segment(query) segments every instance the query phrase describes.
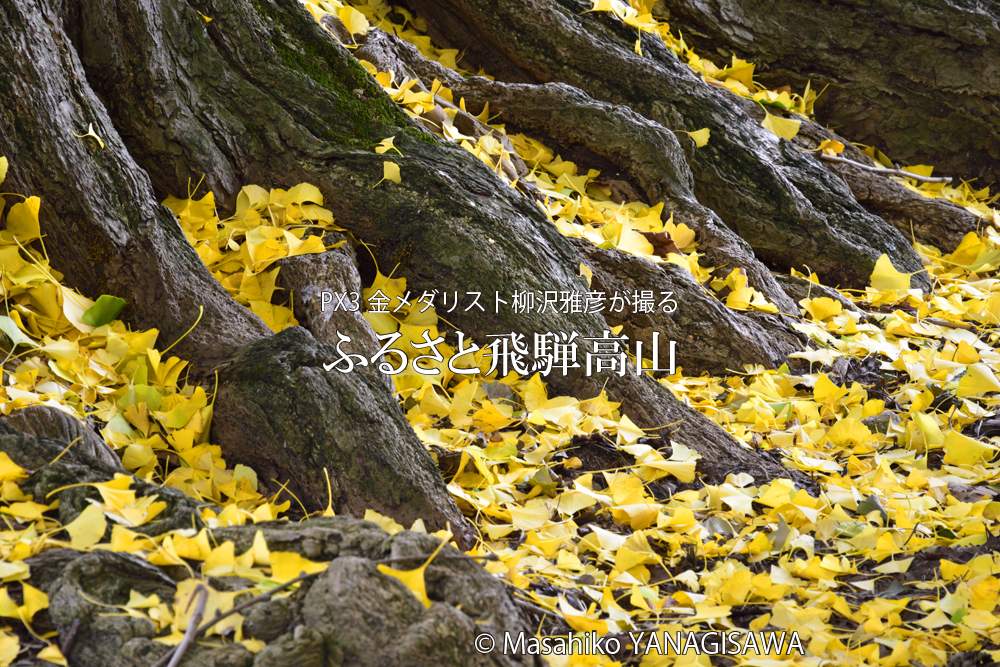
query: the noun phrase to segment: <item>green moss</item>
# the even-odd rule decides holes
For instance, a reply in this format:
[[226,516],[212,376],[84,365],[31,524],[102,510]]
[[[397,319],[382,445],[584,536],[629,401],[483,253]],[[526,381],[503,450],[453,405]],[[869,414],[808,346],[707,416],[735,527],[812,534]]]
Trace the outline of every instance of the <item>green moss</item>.
[[[348,136],[336,136],[338,140],[357,146],[370,147],[371,142],[381,140],[388,133],[402,133],[420,141],[434,143],[434,138],[407,123],[404,115],[392,100],[387,97],[356,59],[344,56],[333,43],[303,29],[302,23],[307,17],[296,17],[265,0],[254,2],[256,10],[279,28],[271,34],[271,44],[279,58],[285,66],[305,76],[334,95],[339,124],[351,126]],[[331,125],[316,117],[310,130],[319,136],[331,134]],[[354,91],[360,89],[365,95],[358,96]]]

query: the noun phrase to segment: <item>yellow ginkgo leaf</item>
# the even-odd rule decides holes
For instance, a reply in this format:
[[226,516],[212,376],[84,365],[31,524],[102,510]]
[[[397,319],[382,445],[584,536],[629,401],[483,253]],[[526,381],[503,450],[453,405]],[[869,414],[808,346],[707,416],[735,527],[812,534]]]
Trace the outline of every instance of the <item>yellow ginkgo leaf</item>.
[[7,157],[0,157],[0,185],[5,180],[9,165]]
[[704,128],[699,130],[687,133],[694,140],[696,147],[703,147],[709,142],[710,136],[710,128]]
[[29,623],[38,612],[49,607],[49,597],[42,591],[26,583],[22,584],[23,603],[18,611],[21,618]]
[[379,144],[375,149],[375,152],[379,154],[383,154],[391,150],[395,150],[398,154],[403,155],[394,145],[394,136],[382,140]]
[[906,290],[910,288],[910,275],[897,271],[886,254],[882,254],[876,263],[875,268],[871,276],[871,286],[880,291],[893,290]]
[[10,561],[0,561],[0,581],[4,582],[15,581],[20,581],[26,579],[30,576],[30,567],[26,562],[22,561],[8,562]]
[[283,583],[291,580],[303,573],[311,574],[325,570],[329,564],[311,561],[294,552],[270,552],[270,561],[272,572],[271,579]]
[[72,522],[65,526],[65,530],[70,534],[71,548],[83,550],[90,548],[102,540],[107,528],[107,522],[101,507],[95,504],[87,506]]
[[839,314],[843,311],[843,306],[839,301],[826,297],[820,297],[801,301],[800,304],[814,319],[822,321]]
[[65,666],[68,664],[66,659],[63,655],[58,647],[54,644],[49,644],[37,654],[37,659],[53,664]]
[[820,143],[818,149],[829,155],[836,155],[842,153],[845,148],[844,144],[838,140],[828,139]]
[[324,466],[324,473],[326,481],[328,493],[328,504],[324,511],[322,512],[321,516],[336,516],[336,514],[332,508],[332,490],[328,472],[328,471]]
[[762,125],[783,139],[790,140],[797,135],[801,124],[799,120],[786,119],[786,118],[768,113],[762,123]]
[[384,174],[382,179],[372,187],[376,187],[384,181],[389,180],[397,184],[401,183],[401,178],[399,165],[393,162],[385,161],[383,165]]
[[983,459],[990,459],[996,453],[996,449],[989,444],[977,441],[956,431],[950,431],[946,434],[944,443],[946,453],[945,462],[952,462],[959,465],[971,465]]
[[969,366],[966,374],[960,379],[958,387],[956,391],[956,396],[963,398],[987,393],[1000,392],[1000,382],[992,371],[987,365],[980,363],[974,363]]
[[18,481],[27,477],[27,471],[18,465],[4,452],[0,452],[0,481]]
[[38,219],[40,207],[40,198],[33,196],[12,206],[7,217],[7,235],[11,236],[23,244],[31,241],[40,237],[40,228]]
[[936,448],[942,446],[945,442],[944,437],[938,425],[932,416],[922,413],[918,413],[913,416],[913,421],[918,430],[922,432],[926,446]]
[[447,542],[445,538],[438,546],[423,565],[413,570],[397,570],[382,564],[377,565],[379,571],[384,574],[399,579],[421,602],[427,608],[431,607],[431,602],[427,596],[424,575],[427,566],[431,563]]
[[352,36],[357,34],[366,35],[369,28],[369,23],[362,13],[350,6],[344,6],[339,10],[338,15],[346,28],[350,32]]
[[11,664],[20,651],[19,639],[14,635],[6,631],[0,630],[0,666],[5,667]]
[[647,435],[647,434],[638,427],[630,420],[628,416],[623,415],[617,429],[618,433],[618,440],[619,444],[630,444]]
[[845,418],[836,422],[827,435],[831,443],[838,446],[845,446],[849,445],[854,446],[858,444],[867,442],[873,439],[873,434],[865,424],[858,420],[851,418]]
[[88,125],[88,130],[86,134],[80,135],[73,133],[75,137],[80,138],[93,137],[97,142],[101,149],[105,149],[105,145],[102,139],[95,133],[93,127],[92,123]]

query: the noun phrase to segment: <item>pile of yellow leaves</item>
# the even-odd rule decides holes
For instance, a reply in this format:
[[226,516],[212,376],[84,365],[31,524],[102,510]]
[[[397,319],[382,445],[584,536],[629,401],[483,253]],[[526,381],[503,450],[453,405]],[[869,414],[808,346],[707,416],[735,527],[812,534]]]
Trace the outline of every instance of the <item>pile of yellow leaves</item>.
[[[99,423],[104,442],[121,457],[124,468],[147,481],[176,488],[208,505],[202,515],[209,526],[237,525],[273,519],[290,506],[259,495],[255,472],[244,466],[228,469],[219,448],[208,441],[213,399],[202,387],[185,383],[182,378],[189,363],[166,354],[172,346],[157,349],[158,330],[132,332],[120,320],[95,321],[107,296],[94,301],[61,284],[62,276],[48,266],[37,216],[42,202],[34,196],[13,204],[7,214],[7,229],[0,233],[0,275],[6,314],[0,316],[0,329],[21,353],[7,357],[0,389],[0,413],[36,405],[44,405]],[[119,475],[112,481],[93,485],[102,498],[65,527],[56,518],[59,501],[41,505],[16,485],[29,474],[0,452],[0,513],[7,516],[7,530],[0,531],[0,580],[20,583],[30,578],[30,570],[23,560],[46,548],[109,549],[136,553],[159,565],[184,564],[208,544],[206,532],[173,531],[151,538],[142,534],[167,506],[153,496],[137,497],[131,476]],[[5,589],[0,588],[0,615],[30,625],[32,617],[48,604],[45,594],[23,582],[23,605],[14,605]],[[171,626],[176,634],[185,627],[168,605],[148,605],[157,628]],[[0,667],[7,665],[18,655],[17,636],[0,630]],[[38,657],[59,664],[65,664],[55,644],[50,644]],[[325,214],[306,205],[298,207],[321,221]],[[0,157],[0,184],[7,172],[7,160]],[[109,519],[113,522],[110,542],[103,542]],[[181,209],[195,213],[198,202],[188,202]],[[52,538],[65,528],[69,541]],[[297,207],[283,192],[275,198]],[[262,224],[240,223],[252,231]],[[197,235],[199,228],[193,227],[186,232]],[[307,187],[298,191],[312,197]]]
[[321,252],[329,248],[322,243],[322,235],[307,234],[311,229],[336,230],[331,212],[321,206],[323,199],[316,186],[304,183],[287,190],[275,189],[268,191],[256,185],[245,186],[238,195],[235,215],[220,222],[215,209],[214,193],[210,192],[199,200],[169,197],[163,202],[177,217],[185,236],[214,275],[238,302],[250,308],[275,332],[299,324],[288,307],[271,303],[280,267],[269,268],[282,258]]

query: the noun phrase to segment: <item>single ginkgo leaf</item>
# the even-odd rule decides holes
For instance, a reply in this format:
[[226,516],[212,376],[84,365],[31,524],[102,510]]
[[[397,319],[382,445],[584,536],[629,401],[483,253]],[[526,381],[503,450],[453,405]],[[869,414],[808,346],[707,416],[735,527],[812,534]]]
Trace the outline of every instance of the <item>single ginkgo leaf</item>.
[[126,300],[110,295],[101,295],[93,305],[83,313],[81,318],[84,323],[90,326],[99,327],[111,322],[119,316],[126,304]]
[[324,473],[328,490],[328,504],[325,510],[321,514],[321,516],[337,516],[332,508],[332,489],[329,477],[328,471],[324,466]]
[[395,162],[383,161],[384,173],[383,178],[372,187],[376,187],[384,181],[389,180],[397,184],[401,183],[400,167]]
[[2,184],[5,179],[8,169],[9,164],[6,157],[0,157],[0,184]]
[[101,149],[105,149],[105,145],[102,139],[94,132],[92,123],[88,125],[88,131],[86,134],[80,135],[73,133],[74,136],[78,138],[93,137],[98,143]]
[[402,156],[402,153],[395,147],[393,142],[395,137],[393,136],[382,140],[376,148],[375,147],[375,152],[379,154],[383,154],[391,150],[395,150],[398,154]]
[[107,522],[102,509],[99,505],[92,504],[87,507],[72,522],[65,526],[65,530],[69,533],[73,549],[87,549],[102,541],[107,528]]
[[426,608],[431,607],[431,602],[427,596],[424,574],[427,567],[434,559],[444,546],[447,540],[442,540],[438,546],[423,565],[413,570],[397,570],[382,564],[377,565],[379,572],[398,579],[417,597]]
[[40,228],[38,219],[40,207],[40,197],[32,196],[23,201],[12,206],[7,217],[7,225],[8,239],[12,236],[22,243],[29,242],[40,237]]
[[960,380],[955,393],[960,399],[987,393],[1000,392],[1000,383],[990,368],[986,364],[974,363],[968,366],[967,372]]
[[328,563],[315,562],[305,558],[295,552],[270,552],[270,561],[272,572],[271,579],[283,583],[291,580],[303,573],[310,574],[321,572],[327,568]]
[[838,140],[828,139],[820,143],[818,149],[829,155],[836,155],[843,152],[845,148],[844,144]]
[[800,121],[785,118],[768,113],[762,123],[762,125],[783,139],[790,140],[797,135],[800,127]]
[[983,459],[990,460],[998,451],[988,443],[980,442],[962,434],[956,431],[949,431],[945,437],[946,462],[951,462],[961,465],[971,465]]
[[338,15],[346,28],[350,32],[352,36],[358,34],[365,35],[369,28],[369,23],[362,13],[350,6],[345,6],[339,10]]
[[921,412],[917,412],[913,417],[913,422],[916,427],[923,435],[926,446],[936,448],[944,445],[944,437],[937,423],[933,417]]
[[37,658],[42,661],[59,665],[68,665],[66,659],[61,652],[58,646],[54,644],[49,644],[37,654]]
[[24,582],[22,586],[23,602],[22,606],[18,610],[18,614],[22,621],[29,623],[38,612],[49,607],[49,600],[47,594],[40,590]]
[[710,128],[702,128],[702,129],[687,133],[694,141],[697,148],[704,147],[709,142],[710,136]]
[[14,320],[7,316],[0,316],[0,332],[4,333],[15,345],[23,344],[32,347],[39,347],[33,340],[23,333]]
[[[21,643],[16,636],[4,630],[0,630],[0,665],[8,665],[13,662],[17,658],[17,654],[21,652]],[[41,652],[39,656],[41,659]]]
[[880,291],[891,290],[906,290],[910,288],[910,274],[902,273],[895,269],[890,260],[886,254],[882,254],[876,263],[875,268],[871,276],[871,286]]

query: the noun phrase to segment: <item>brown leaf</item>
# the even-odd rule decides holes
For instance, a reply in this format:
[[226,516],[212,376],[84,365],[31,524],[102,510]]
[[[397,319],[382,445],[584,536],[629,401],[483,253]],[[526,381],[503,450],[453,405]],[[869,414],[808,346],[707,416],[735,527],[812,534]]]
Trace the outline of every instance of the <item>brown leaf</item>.
[[678,254],[682,254],[680,250],[673,241],[671,237],[668,233],[664,232],[655,233],[651,232],[640,232],[653,246],[653,254],[660,257],[665,258],[671,253]]

